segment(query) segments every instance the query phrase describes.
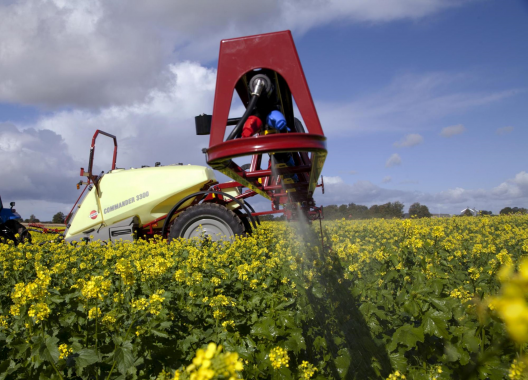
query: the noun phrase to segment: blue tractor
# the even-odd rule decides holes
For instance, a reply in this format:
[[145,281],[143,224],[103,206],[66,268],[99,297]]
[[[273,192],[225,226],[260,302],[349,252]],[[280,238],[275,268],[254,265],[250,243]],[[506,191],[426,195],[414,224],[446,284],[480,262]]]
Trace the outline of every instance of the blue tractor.
[[11,202],[10,205],[11,209],[5,208],[4,209],[1,197],[0,195],[0,197],[0,223],[4,223],[8,220],[22,220],[21,216],[19,215],[13,207],[15,206],[15,202]]
[[20,223],[22,220],[21,216],[12,208],[15,206],[15,202],[10,202],[10,208],[4,208],[2,201],[0,196],[0,243],[7,243],[12,240],[14,244],[17,245],[26,241],[31,242],[31,237],[28,230]]

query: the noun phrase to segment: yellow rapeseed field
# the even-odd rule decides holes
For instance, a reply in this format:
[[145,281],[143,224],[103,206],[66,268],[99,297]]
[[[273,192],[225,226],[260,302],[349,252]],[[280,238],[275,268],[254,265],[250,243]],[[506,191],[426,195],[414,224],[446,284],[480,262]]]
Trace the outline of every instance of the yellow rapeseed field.
[[306,228],[295,223],[266,222],[251,236],[222,243],[201,240],[164,242],[158,240],[104,245],[97,242],[70,245],[53,240],[53,235],[33,235],[33,245],[0,245],[0,379],[227,379],[338,379],[342,378],[375,379],[519,379],[527,375],[525,350],[528,339],[528,258],[528,216],[504,216],[409,220],[336,221],[323,223],[323,247],[318,225]]

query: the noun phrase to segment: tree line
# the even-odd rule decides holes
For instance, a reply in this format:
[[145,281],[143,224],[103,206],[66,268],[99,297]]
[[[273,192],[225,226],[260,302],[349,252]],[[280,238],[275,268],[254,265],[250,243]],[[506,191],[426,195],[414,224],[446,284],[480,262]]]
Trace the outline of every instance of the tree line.
[[[394,202],[390,202],[380,205],[373,205],[369,207],[353,203],[340,205],[332,205],[324,206],[324,217],[329,220],[342,219],[352,219],[359,220],[363,219],[382,218],[387,219],[404,217],[404,204],[398,201]],[[410,217],[419,218],[427,218],[432,216],[427,206],[416,202],[409,207],[408,213]],[[528,209],[520,207],[505,207],[500,211],[500,215],[506,215],[519,213],[528,214]],[[65,217],[64,213],[58,212],[52,217],[52,222],[57,224],[64,223]],[[260,216],[260,220],[264,221],[269,220],[283,220],[284,216],[276,217],[271,215]],[[24,222],[37,223],[40,221],[33,214]],[[492,215],[492,211],[481,210],[478,215]],[[473,216],[467,209],[463,216]]]
[[[382,218],[388,219],[404,217],[404,204],[398,201],[378,205],[376,204],[369,207],[353,203],[340,205],[341,206],[334,205],[324,206],[324,215],[325,219],[354,219],[359,220],[363,219]],[[409,208],[409,216],[420,218],[425,217],[431,217],[428,207],[419,203],[414,203]]]

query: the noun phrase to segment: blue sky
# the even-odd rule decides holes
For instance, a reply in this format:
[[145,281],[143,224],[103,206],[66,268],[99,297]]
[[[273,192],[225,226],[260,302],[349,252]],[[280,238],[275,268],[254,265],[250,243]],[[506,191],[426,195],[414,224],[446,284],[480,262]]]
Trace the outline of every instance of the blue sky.
[[[351,203],[370,204],[401,200],[407,206],[416,201],[427,204],[433,212],[455,213],[467,206],[498,212],[504,206],[528,207],[528,170],[526,156],[528,136],[528,2],[481,0],[467,1],[407,0],[370,2],[330,0],[323,2],[274,1],[245,9],[239,0],[184,2],[161,1],[149,4],[134,1],[125,10],[117,0],[79,5],[57,1],[43,3],[28,1],[0,3],[0,188],[4,203],[15,199],[19,212],[49,219],[56,211],[67,211],[77,195],[78,167],[86,165],[90,137],[97,128],[117,134],[120,142],[118,162],[127,167],[162,161],[204,164],[200,150],[208,141],[192,134],[195,114],[212,110],[219,39],[291,28],[328,143],[329,153],[323,173],[327,181],[327,193],[316,198],[320,204]],[[110,143],[100,143],[101,163],[110,156]],[[211,14],[201,14],[204,4],[211,6]],[[265,201],[256,201],[259,208],[268,207]],[[257,22],[251,12],[261,12]]]

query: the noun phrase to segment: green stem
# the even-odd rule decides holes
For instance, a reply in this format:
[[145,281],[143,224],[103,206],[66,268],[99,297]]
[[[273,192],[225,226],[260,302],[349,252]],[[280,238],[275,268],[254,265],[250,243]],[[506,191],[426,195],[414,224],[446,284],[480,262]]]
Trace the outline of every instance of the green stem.
[[[96,301],[96,316],[95,335],[95,347],[96,355],[98,358],[98,302]],[[96,373],[96,379],[98,380],[99,368],[97,368]]]
[[[114,359],[113,364],[106,380],[109,380],[111,375],[112,374],[116,364],[116,362]],[[126,333],[124,341],[126,341],[129,333],[133,325],[134,325],[135,319],[133,319],[129,328]],[[117,345],[115,345],[114,350],[114,354],[117,347]]]
[[484,326],[482,326],[481,337],[481,354],[485,353],[484,352],[485,336],[485,331]]
[[63,380],[63,378],[61,374],[58,370],[53,362],[54,361],[50,361],[50,362],[52,365],[54,369],[58,375],[61,380]]
[[[86,319],[86,323],[85,338],[85,345],[87,348],[88,344],[88,320],[90,319]],[[89,304],[88,302],[84,310],[88,311],[88,313],[87,314],[89,313]],[[88,315],[85,316],[89,317],[88,316]]]

